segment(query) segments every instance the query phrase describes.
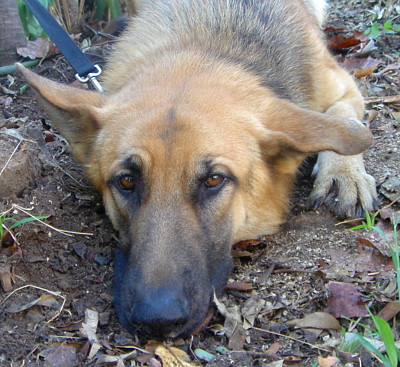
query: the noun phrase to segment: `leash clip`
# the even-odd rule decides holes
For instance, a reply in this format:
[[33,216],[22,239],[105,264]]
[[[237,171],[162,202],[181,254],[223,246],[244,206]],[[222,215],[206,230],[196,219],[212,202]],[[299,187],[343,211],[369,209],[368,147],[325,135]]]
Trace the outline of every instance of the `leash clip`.
[[91,82],[93,86],[97,91],[101,93],[104,91],[101,85],[97,79],[96,77],[101,74],[102,71],[100,67],[96,64],[94,66],[97,71],[90,73],[88,73],[86,77],[82,77],[77,73],[76,72],[75,77],[79,82],[83,83],[87,83],[89,81]]

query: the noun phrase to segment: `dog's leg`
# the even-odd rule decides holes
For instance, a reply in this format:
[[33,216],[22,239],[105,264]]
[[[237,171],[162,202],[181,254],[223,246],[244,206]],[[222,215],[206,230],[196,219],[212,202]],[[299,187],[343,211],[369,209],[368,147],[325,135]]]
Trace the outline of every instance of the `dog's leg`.
[[[376,201],[377,197],[374,178],[365,172],[362,154],[350,156],[343,156],[331,151],[324,151],[319,153],[317,161],[313,171],[315,178],[314,188],[309,198],[309,207],[315,209],[324,203],[328,204],[333,212],[340,217],[359,217],[364,216],[364,210],[370,211],[376,209]],[[337,81],[339,80],[342,97],[327,109],[326,113],[354,119],[361,120],[363,113],[363,100],[358,90],[353,81],[348,75],[344,75],[344,71],[339,68],[338,73],[331,81],[335,79],[334,85],[328,84],[328,86],[337,87]]]

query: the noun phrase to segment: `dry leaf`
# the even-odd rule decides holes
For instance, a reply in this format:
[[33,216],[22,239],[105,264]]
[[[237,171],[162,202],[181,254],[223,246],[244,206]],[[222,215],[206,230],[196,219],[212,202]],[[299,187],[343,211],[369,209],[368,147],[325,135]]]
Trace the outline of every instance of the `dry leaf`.
[[359,78],[371,75],[380,63],[381,61],[371,57],[365,58],[358,58],[352,57],[354,58],[346,58],[342,64],[345,69],[355,75],[355,77],[359,79]]
[[45,367],[66,367],[75,366],[77,357],[76,348],[69,346],[65,343],[61,343],[57,348],[57,349],[46,357],[44,364]]
[[237,243],[233,245],[233,248],[240,248],[252,246],[257,246],[263,242],[259,240],[246,240]]
[[[44,305],[48,307],[56,309],[60,307],[59,303],[53,298],[53,300],[52,301],[48,301],[49,299],[47,294],[43,294],[38,298],[30,302],[21,304],[15,303],[8,306],[6,311],[9,313],[16,313],[27,310],[35,306],[40,305],[41,302],[45,303]],[[53,296],[50,296],[50,300],[51,298]]]
[[4,264],[0,266],[0,279],[1,285],[4,291],[4,292],[8,292],[12,291],[13,287],[12,286],[12,279],[11,266],[7,264]]
[[242,327],[238,325],[233,332],[229,340],[228,347],[228,349],[233,350],[242,350],[246,340],[246,334]]
[[29,41],[25,47],[17,47],[17,52],[19,55],[33,59],[38,58],[44,58],[56,54],[60,52],[53,42],[48,40],[43,37],[39,37],[34,41]]
[[94,343],[99,341],[98,340],[96,335],[98,323],[98,312],[94,310],[86,309],[85,312],[85,321],[80,329],[80,334],[84,337],[85,337],[90,341]]
[[398,314],[400,310],[400,306],[399,301],[393,301],[388,303],[387,303],[383,309],[379,312],[377,316],[387,321],[388,321]]
[[190,367],[199,366],[199,364],[191,362],[189,357],[186,352],[180,349],[173,347],[166,347],[160,344],[155,348],[155,353],[162,361],[162,367]]
[[246,330],[254,326],[255,321],[259,314],[261,309],[265,306],[265,300],[261,299],[256,295],[252,295],[245,303],[241,310],[243,318],[243,328]]
[[214,293],[214,302],[218,310],[225,318],[224,327],[225,333],[228,338],[231,338],[237,330],[242,329],[242,317],[238,306],[234,306],[227,309],[223,303],[217,299],[216,295]]
[[320,356],[318,356],[318,361],[319,367],[330,367],[339,366],[339,359],[335,357],[329,357],[325,358]]
[[328,299],[328,305],[325,311],[337,317],[344,316],[349,318],[356,317],[364,317],[369,315],[365,305],[361,299],[361,295],[358,290],[357,286],[351,283],[331,282],[326,286],[331,293],[331,295]]
[[283,343],[281,342],[275,342],[267,349],[265,353],[269,356],[275,356],[278,352],[281,347],[282,347]]
[[248,282],[240,281],[234,281],[234,282],[227,284],[224,288],[225,290],[236,291],[248,292],[252,290],[253,288],[252,284]]
[[362,42],[355,36],[349,37],[345,37],[340,35],[336,35],[331,38],[328,43],[328,48],[332,50],[338,50],[352,47],[360,44]]
[[55,309],[59,309],[60,308],[60,304],[57,301],[53,295],[49,294],[42,294],[38,300],[36,304],[39,306],[43,306]]
[[232,253],[232,257],[237,258],[242,258],[246,257],[251,259],[252,255],[251,253],[247,251],[233,250],[232,249],[231,255]]
[[308,328],[325,329],[329,329],[340,330],[341,326],[336,318],[330,314],[326,312],[316,312],[306,316],[302,319],[291,320],[290,323],[288,321],[288,325],[292,325],[296,328]]

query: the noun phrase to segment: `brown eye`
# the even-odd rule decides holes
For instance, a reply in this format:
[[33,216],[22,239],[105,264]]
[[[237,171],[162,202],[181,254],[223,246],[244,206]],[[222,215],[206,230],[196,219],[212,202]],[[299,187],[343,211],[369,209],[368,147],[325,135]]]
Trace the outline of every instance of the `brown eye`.
[[133,191],[135,188],[135,183],[134,178],[130,175],[124,175],[118,179],[118,183],[121,189],[129,191]]
[[225,179],[223,176],[216,174],[208,177],[205,182],[206,187],[211,189],[219,187],[223,183]]

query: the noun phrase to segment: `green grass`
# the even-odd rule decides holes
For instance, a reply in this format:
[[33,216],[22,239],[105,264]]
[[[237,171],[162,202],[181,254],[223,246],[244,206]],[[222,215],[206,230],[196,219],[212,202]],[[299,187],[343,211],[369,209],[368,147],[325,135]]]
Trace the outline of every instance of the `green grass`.
[[369,37],[367,38],[373,39],[377,39],[383,35],[384,34],[396,34],[400,32],[400,24],[393,24],[393,20],[388,20],[382,24],[375,22],[363,33]]
[[[39,37],[43,37],[48,38],[47,35],[41,26],[23,0],[17,0],[18,7],[21,23],[24,30],[25,36],[30,40],[34,40]],[[39,0],[42,5],[47,9],[52,0]]]
[[362,224],[346,229],[349,231],[361,229],[365,229],[369,231],[375,228],[375,220],[377,216],[379,213],[379,211],[377,211],[371,215],[370,214],[368,211],[365,211],[365,222],[363,219]]
[[[387,321],[375,315],[367,308],[373,322],[374,326],[373,332],[371,338],[357,333],[346,333],[342,339],[342,345],[339,347],[342,351],[355,352],[362,346],[368,350],[374,357],[380,361],[384,367],[397,367],[400,360],[400,350],[395,344],[393,332]],[[391,254],[396,275],[398,301],[400,306],[400,263],[399,252],[398,227],[400,220],[400,215],[393,219],[393,232],[394,236],[393,244],[389,243],[385,234],[381,229],[375,226],[375,219],[378,212],[374,213],[371,217],[366,211],[366,220],[359,226],[350,229],[360,229],[375,230],[388,244]],[[386,350],[385,354],[379,351],[373,344],[374,339],[377,339],[383,343]],[[364,329],[371,329],[364,325]]]
[[[25,218],[20,220],[16,220],[15,218],[9,217],[6,215],[8,214],[10,210],[0,212],[0,245],[2,244],[3,240],[7,233],[8,233],[13,229],[24,224],[25,223],[33,221],[47,218],[49,216],[33,216]],[[7,224],[10,223],[10,225]]]

